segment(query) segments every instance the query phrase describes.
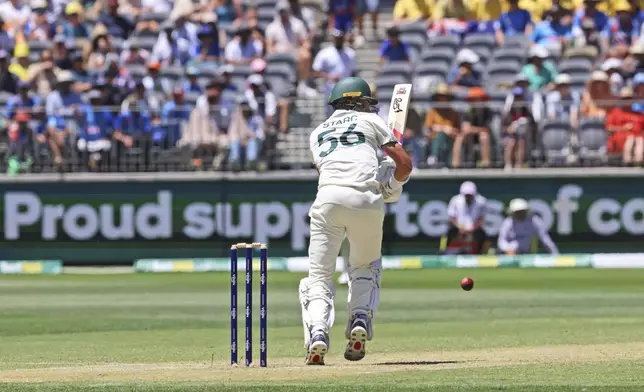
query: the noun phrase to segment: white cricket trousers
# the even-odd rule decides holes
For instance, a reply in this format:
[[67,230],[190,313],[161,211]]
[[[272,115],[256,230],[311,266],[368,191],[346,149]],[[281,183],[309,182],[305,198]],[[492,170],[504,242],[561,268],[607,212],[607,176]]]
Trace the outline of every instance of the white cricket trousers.
[[[352,280],[363,274],[371,280],[373,263],[380,263],[383,232],[384,202],[381,195],[371,192],[364,192],[351,188],[335,186],[326,186],[321,188],[310,210],[310,224],[309,269],[310,291],[313,296],[332,291],[332,276],[335,271],[337,257],[346,234],[350,245],[350,255],[349,260]],[[360,284],[352,285],[353,294],[349,300],[349,313],[360,310],[368,314],[377,304],[377,298],[372,298],[373,285],[365,280],[365,288]],[[312,300],[309,306],[309,312],[313,326],[322,328],[327,323],[329,310],[326,302]]]

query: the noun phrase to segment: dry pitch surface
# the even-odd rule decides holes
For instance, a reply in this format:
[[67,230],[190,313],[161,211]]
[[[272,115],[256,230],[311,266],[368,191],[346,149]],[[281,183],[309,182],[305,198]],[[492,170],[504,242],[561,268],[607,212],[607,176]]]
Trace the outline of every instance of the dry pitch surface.
[[[296,290],[299,276],[288,274],[270,274],[269,299],[269,369],[228,367],[228,298],[226,274],[28,277],[0,277],[0,391],[106,391],[297,390],[568,391],[644,391],[644,284],[643,271],[550,270],[438,271],[386,271],[376,335],[365,360],[352,364],[342,359],[344,318],[343,310],[333,331],[331,353],[325,367],[304,367]],[[468,294],[458,289],[458,282],[464,274],[475,277],[476,289]],[[344,290],[339,292],[336,309],[343,309]]]

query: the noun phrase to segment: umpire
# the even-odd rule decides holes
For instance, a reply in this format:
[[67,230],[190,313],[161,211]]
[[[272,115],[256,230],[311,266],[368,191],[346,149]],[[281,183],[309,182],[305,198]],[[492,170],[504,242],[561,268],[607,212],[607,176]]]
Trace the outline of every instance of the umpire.
[[469,242],[474,244],[471,251],[475,254],[479,254],[486,253],[489,246],[486,234],[482,227],[485,213],[486,198],[477,193],[477,188],[475,184],[469,180],[461,184],[459,194],[452,197],[449,203],[447,211],[449,220],[449,226],[447,237],[441,240],[441,251],[445,252],[455,240],[462,242]]

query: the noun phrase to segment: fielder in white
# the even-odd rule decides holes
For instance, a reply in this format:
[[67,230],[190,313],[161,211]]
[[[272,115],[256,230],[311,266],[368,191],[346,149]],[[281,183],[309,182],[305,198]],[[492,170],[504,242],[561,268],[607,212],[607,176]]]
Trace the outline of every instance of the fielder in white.
[[[397,201],[412,170],[412,161],[385,122],[377,113],[377,100],[372,98],[369,85],[359,77],[341,79],[332,90],[328,101],[335,111],[328,119],[314,130],[310,138],[310,147],[319,175],[318,193],[310,211],[310,236],[309,257],[310,263],[309,276],[300,282],[299,291],[307,352],[306,363],[312,365],[322,365],[329,348],[329,332],[334,320],[334,301],[335,291],[333,275],[341,245],[346,235],[350,244],[349,265],[348,323],[345,336],[349,339],[344,356],[347,360],[356,361],[365,357],[365,343],[373,338],[373,318],[378,303],[381,269],[381,246],[383,233],[384,203]],[[381,148],[388,157],[380,163],[376,151]]]

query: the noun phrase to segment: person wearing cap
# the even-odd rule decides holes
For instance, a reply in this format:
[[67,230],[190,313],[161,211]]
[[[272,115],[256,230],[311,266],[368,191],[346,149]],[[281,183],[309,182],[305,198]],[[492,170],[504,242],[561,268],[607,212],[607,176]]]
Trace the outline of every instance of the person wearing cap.
[[311,74],[311,44],[306,27],[301,21],[291,15],[291,7],[287,0],[280,0],[277,5],[278,14],[275,18],[266,28],[266,38],[267,54],[280,53],[295,53],[296,59],[299,84],[298,87],[298,93],[303,96],[312,98],[318,96],[317,91],[308,85]]
[[610,89],[608,76],[605,71],[598,70],[592,72],[586,88],[582,96],[582,100],[580,110],[580,115],[583,117],[605,118],[607,111],[611,106],[612,102],[615,98]]
[[120,55],[119,63],[124,66],[131,65],[146,65],[151,57],[149,52],[145,49],[140,47],[140,43],[137,41],[136,37],[133,37],[123,43],[123,50]]
[[29,45],[25,42],[17,44],[14,50],[14,58],[17,60],[9,66],[9,71],[13,74],[20,80],[24,81],[28,80],[28,69],[30,64],[29,57]]
[[264,52],[264,48],[261,42],[251,36],[251,29],[247,24],[243,23],[237,27],[236,33],[235,37],[226,44],[224,51],[224,58],[227,64],[249,64],[254,59],[262,56]]
[[450,252],[450,248],[454,249],[455,241],[467,243],[468,253],[479,254],[486,252],[485,245],[487,239],[487,235],[483,229],[485,211],[487,200],[482,195],[478,194],[476,185],[471,181],[464,181],[460,187],[459,194],[452,197],[448,205],[447,212],[449,222],[447,236],[441,239],[441,252]]
[[608,76],[608,82],[610,86],[610,89],[613,94],[618,95],[621,90],[624,86],[624,79],[622,76],[622,69],[623,63],[621,59],[615,58],[609,58],[603,62],[601,66],[601,70],[605,72]]
[[[328,46],[320,50],[313,61],[313,75],[324,80],[324,95],[328,96],[337,82],[344,78],[357,75],[357,65],[356,52],[346,44],[345,33],[340,30],[334,30],[332,34],[333,36],[333,46]],[[327,116],[331,115],[332,109],[329,104],[326,111]]]
[[198,68],[194,66],[188,66],[186,69],[186,79],[182,87],[185,93],[196,93],[201,94],[205,91],[198,80],[200,73]]
[[61,34],[57,34],[53,39],[54,45],[52,49],[53,59],[57,67],[64,70],[71,70],[72,64],[70,57],[70,49],[71,45],[68,39]]
[[604,31],[607,27],[609,22],[609,18],[604,12],[600,11],[597,7],[601,0],[583,0],[583,8],[577,10],[574,15],[573,22],[573,27],[576,29],[581,29],[581,25],[583,20],[587,18],[591,18],[594,21],[597,31]]
[[632,9],[630,3],[626,0],[617,0],[617,3],[614,5],[615,17],[610,19],[606,28],[603,33],[604,47],[609,48],[608,56],[613,56],[619,58],[623,58],[628,54],[628,50],[631,45],[636,42],[640,35],[640,25],[636,15],[632,14]]
[[529,58],[529,63],[524,65],[521,71],[527,78],[530,84],[530,89],[535,90],[545,89],[548,90],[554,87],[554,83],[557,73],[555,65],[550,61],[548,59],[549,54],[547,49],[539,45],[535,45],[530,49]]
[[134,29],[134,24],[129,20],[121,15],[119,0],[107,0],[106,6],[99,16],[99,22],[107,28],[110,36],[125,38],[129,36]]
[[474,69],[474,64],[478,63],[480,59],[478,55],[470,49],[464,48],[457,53],[456,60],[457,66],[453,69],[451,71],[447,78],[447,83],[452,87],[457,86],[469,88],[472,87],[481,87],[481,73]]
[[529,11],[520,7],[519,0],[508,0],[509,8],[506,12],[502,13],[496,24],[496,29],[495,36],[499,46],[503,45],[505,35],[506,36],[531,36],[534,26],[531,14]]
[[629,87],[625,87],[620,91],[621,105],[617,105],[610,109],[605,119],[606,129],[610,135],[608,139],[607,151],[611,154],[621,154],[624,165],[630,165],[634,163],[641,166],[644,155],[644,116],[632,110],[631,105],[633,102],[633,90]]
[[92,169],[99,168],[108,162],[112,134],[114,130],[115,120],[114,116],[111,111],[101,107],[102,97],[102,92],[98,90],[91,90],[85,95],[89,102],[84,108],[85,122],[78,129],[78,137],[76,147],[80,151],[85,163]]
[[[195,107],[190,114],[189,122],[183,130],[178,146],[189,151],[192,155],[192,167],[196,170],[202,170],[206,165],[210,165],[212,170],[220,170],[229,151],[229,141],[227,132],[231,116],[235,109],[221,104],[222,92],[224,81],[220,78],[214,78],[206,87],[206,93],[199,98]],[[211,162],[205,162],[207,158]]]
[[510,170],[513,168],[521,168],[525,164],[526,148],[526,138],[534,130],[535,120],[531,108],[526,101],[526,96],[527,92],[521,87],[514,87],[511,94],[512,100],[506,102],[506,106],[503,110],[502,117],[502,125],[504,129],[504,166],[505,170]]
[[76,83],[74,86],[75,91],[80,92],[86,92],[91,89],[90,76],[88,71],[86,70],[81,51],[75,51],[71,53],[70,58],[72,63],[71,72],[73,73]]
[[24,27],[24,32],[25,38],[29,41],[46,41],[50,39],[51,27],[47,17],[48,5],[47,0],[31,0],[30,4],[32,15]]
[[244,170],[256,170],[260,169],[259,160],[265,133],[266,124],[263,118],[258,111],[254,108],[244,99],[242,99],[234,115],[229,128],[230,146],[230,154],[228,158],[228,162],[231,169],[236,172],[244,168]]
[[571,77],[567,74],[559,74],[555,79],[555,87],[553,91],[549,92],[546,96],[546,117],[551,120],[561,119],[569,121],[572,127],[576,129],[579,123],[579,109],[581,101],[581,97],[579,92],[571,89]]
[[61,71],[58,76],[54,91],[47,95],[45,102],[45,112],[47,116],[46,133],[38,135],[38,142],[43,143],[48,142],[49,146],[54,157],[54,163],[59,166],[63,160],[63,152],[69,147],[67,143],[67,137],[71,134],[71,130],[68,126],[68,120],[74,121],[84,108],[84,104],[80,95],[73,90],[74,77],[70,71]]
[[188,123],[190,115],[190,108],[184,101],[185,90],[180,86],[178,85],[173,88],[171,96],[173,97],[164,104],[161,113],[161,118],[166,127],[164,127],[166,132],[161,139],[161,135],[153,136],[154,142],[167,148],[169,147],[173,147],[177,144],[181,137],[182,128]]
[[380,65],[382,65],[389,61],[400,62],[402,61],[407,62],[410,60],[408,47],[400,38],[400,31],[397,26],[393,26],[387,29],[387,39],[383,41],[380,50]]
[[528,202],[524,199],[519,198],[511,200],[508,209],[509,216],[504,219],[500,227],[497,244],[499,253],[507,255],[515,255],[536,253],[535,240],[538,238],[543,246],[553,255],[557,255],[559,253],[558,249],[552,240],[542,219],[538,215],[530,213],[530,208]]
[[537,24],[534,29],[531,36],[531,40],[534,44],[543,46],[554,50],[561,51],[563,47],[566,47],[573,36],[572,13],[569,9],[558,6],[552,12],[550,17]]
[[40,107],[42,103],[40,98],[36,95],[30,94],[31,84],[26,81],[18,81],[18,93],[10,98],[7,102],[4,113],[4,118],[8,120],[14,121],[18,110],[24,110],[28,113],[32,113],[36,107]]
[[9,71],[10,61],[10,56],[8,52],[4,50],[0,50],[0,92],[2,91],[14,94],[17,93],[18,88],[18,78],[14,74]]
[[433,107],[427,112],[424,123],[425,127],[430,133],[428,136],[430,143],[430,155],[427,160],[428,166],[434,166],[438,165],[451,166],[453,162],[453,145],[455,136],[460,133],[461,125],[461,119],[459,113],[449,105],[453,98],[453,94],[449,86],[445,84],[439,84],[432,95]]
[[164,98],[169,95],[172,89],[172,82],[166,77],[160,76],[160,72],[161,64],[157,61],[153,60],[148,62],[147,67],[148,74],[143,79],[143,83],[145,87],[149,94],[156,94],[160,97]]
[[8,126],[7,133],[9,145],[6,152],[7,162],[7,175],[11,176],[23,173],[29,172],[33,163],[34,149],[33,137],[37,130],[31,120],[31,115],[26,109],[19,109],[14,118],[15,121]]
[[248,87],[244,93],[244,99],[253,110],[255,114],[258,114],[267,125],[272,125],[276,119],[277,101],[276,96],[266,87],[263,76],[256,74],[252,74],[247,78]]
[[570,58],[576,56],[583,56],[592,58],[596,57],[603,49],[602,32],[596,30],[594,21],[590,18],[584,18],[581,23],[581,29],[573,29],[573,37],[564,53],[564,58]]
[[475,163],[474,156],[474,145],[480,145],[481,167],[490,167],[491,141],[490,124],[492,124],[494,118],[494,114],[488,106],[489,97],[486,91],[481,87],[473,87],[468,91],[467,101],[469,105],[468,109],[464,116],[462,124],[462,132],[456,136],[453,150],[455,167],[460,164],[463,144],[466,146],[467,163]]
[[67,21],[63,25],[63,33],[66,38],[70,39],[89,38],[90,34],[86,24],[83,21],[83,7],[79,2],[73,1],[66,5],[65,9],[65,13]]

